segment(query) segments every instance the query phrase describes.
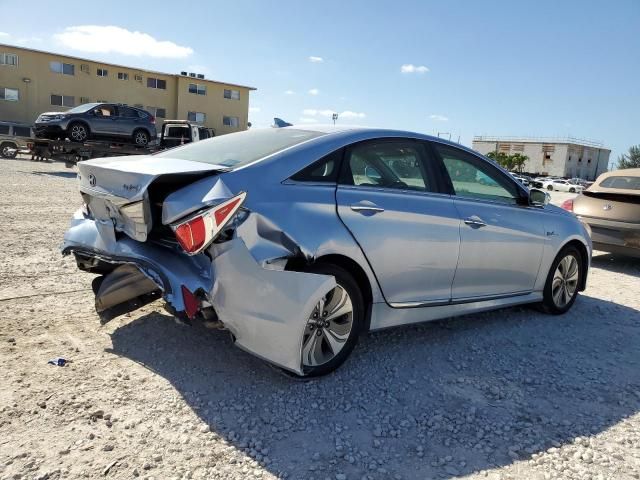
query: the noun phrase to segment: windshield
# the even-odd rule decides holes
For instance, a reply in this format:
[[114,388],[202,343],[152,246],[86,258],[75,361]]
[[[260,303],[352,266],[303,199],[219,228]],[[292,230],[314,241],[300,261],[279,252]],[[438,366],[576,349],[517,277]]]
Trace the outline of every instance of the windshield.
[[83,113],[101,104],[97,103],[87,103],[75,107],[66,111],[66,113]]
[[611,176],[602,180],[599,185],[600,187],[616,189],[640,190],[640,177],[626,176]]
[[245,165],[292,146],[323,135],[321,132],[308,131],[293,129],[265,128],[229,134],[193,143],[158,154],[156,156],[194,161],[234,168]]

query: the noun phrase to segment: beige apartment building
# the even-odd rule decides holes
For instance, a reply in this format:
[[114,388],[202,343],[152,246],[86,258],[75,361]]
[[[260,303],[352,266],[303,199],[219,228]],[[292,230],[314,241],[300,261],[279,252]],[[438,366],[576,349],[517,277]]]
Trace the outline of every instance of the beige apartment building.
[[94,61],[87,59],[24,48],[0,44],[0,120],[17,121],[32,124],[40,113],[50,111],[63,111],[83,103],[96,102],[122,103],[143,108],[158,118],[159,123],[165,119],[188,119],[214,129],[217,135],[248,129],[249,94],[253,87],[210,80],[199,74],[187,72],[171,74]]
[[472,148],[483,155],[497,151],[510,155],[518,153],[529,157],[524,166],[524,171],[529,173],[534,174],[593,180],[602,173],[608,171],[609,158],[611,151],[598,142],[578,139],[570,137],[565,138],[537,137],[499,137],[477,136],[473,138]]

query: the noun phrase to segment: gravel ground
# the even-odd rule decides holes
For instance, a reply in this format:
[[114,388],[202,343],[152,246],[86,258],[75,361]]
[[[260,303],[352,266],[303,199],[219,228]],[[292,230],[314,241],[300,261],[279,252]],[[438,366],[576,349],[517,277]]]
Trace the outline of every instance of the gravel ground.
[[[77,272],[72,258],[61,258],[58,248],[72,212],[80,205],[73,172],[62,165],[15,160],[2,162],[0,208],[3,224],[0,276],[0,361],[4,368],[0,402],[0,478],[152,478],[159,479],[184,478],[427,479],[458,478],[523,479],[640,479],[640,261],[600,254],[594,258],[588,287],[569,314],[553,318],[528,308],[517,308],[365,335],[349,361],[334,375],[307,382],[295,382],[232,345],[227,333],[177,325],[157,303],[101,327],[94,311],[90,275]],[[63,369],[46,363],[57,355],[73,361]]]

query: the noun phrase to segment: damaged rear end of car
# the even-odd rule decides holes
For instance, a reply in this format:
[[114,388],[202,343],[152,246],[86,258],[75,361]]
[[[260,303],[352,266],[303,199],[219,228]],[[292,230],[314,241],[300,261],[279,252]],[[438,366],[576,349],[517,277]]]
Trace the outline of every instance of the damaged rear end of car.
[[336,285],[333,276],[285,270],[282,262],[270,266],[255,260],[237,228],[245,222],[250,226],[253,213],[247,204],[251,189],[230,188],[225,181],[233,169],[233,162],[222,164],[170,157],[165,154],[136,159],[116,158],[80,162],[78,177],[84,205],[74,215],[64,238],[63,255],[73,254],[80,270],[96,274],[92,284],[98,316],[103,324],[125,313],[130,312],[158,299],[164,299],[168,311],[187,324],[198,318],[230,331],[236,345],[269,362],[298,375],[304,374],[301,358],[302,341],[307,321],[316,307]]

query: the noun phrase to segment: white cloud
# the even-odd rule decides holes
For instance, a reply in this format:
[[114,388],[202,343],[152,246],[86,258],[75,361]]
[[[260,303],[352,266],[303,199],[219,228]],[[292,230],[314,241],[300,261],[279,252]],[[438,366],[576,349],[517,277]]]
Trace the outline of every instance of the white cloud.
[[362,112],[355,112],[347,110],[348,111],[344,111],[338,115],[341,118],[356,118],[361,119],[366,117],[366,114]]
[[249,110],[250,113],[257,113],[261,111],[261,108],[259,107],[250,107]]
[[435,114],[431,114],[429,118],[436,121],[440,121],[445,122],[449,120],[449,118],[443,115]]
[[308,59],[311,63],[323,63],[324,61],[323,57],[315,56],[309,56]]
[[115,26],[83,25],[67,27],[62,33],[55,34],[53,38],[62,45],[73,50],[96,53],[116,53],[135,56],[148,56],[158,58],[186,58],[193,54],[193,48],[178,45],[174,42],[157,39],[148,34],[137,31],[131,31]]
[[283,93],[286,95],[293,95],[296,93],[292,90],[287,90]]
[[10,37],[10,34],[9,34],[5,32],[1,32],[0,30],[0,37],[7,38],[5,37]]
[[[313,117],[318,116],[327,117],[331,117],[336,111],[329,109],[320,110],[316,109],[304,109],[302,114],[308,117]],[[347,110],[342,112],[338,112],[339,118],[356,119],[361,119],[366,117],[366,114],[362,112],[356,112]]]
[[313,118],[304,117],[300,117],[299,120],[300,123],[317,123],[317,120]]
[[315,96],[319,94],[319,90],[317,88],[313,88],[308,91],[309,94]]
[[413,64],[403,64],[401,67],[401,73],[407,74],[408,73],[414,73],[423,74],[429,71],[429,68],[423,65],[418,66]]

